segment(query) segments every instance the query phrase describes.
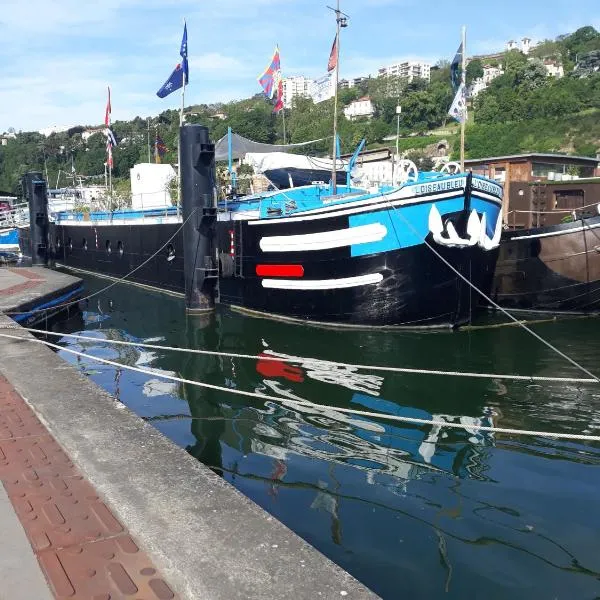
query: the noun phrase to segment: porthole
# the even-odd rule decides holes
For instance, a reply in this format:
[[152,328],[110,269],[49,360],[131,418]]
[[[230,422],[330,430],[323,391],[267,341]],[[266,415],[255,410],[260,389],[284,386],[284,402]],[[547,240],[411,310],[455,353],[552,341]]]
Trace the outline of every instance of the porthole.
[[59,236],[57,236],[56,239],[56,248],[59,249],[61,248],[61,240]]
[[111,244],[110,240],[106,240],[105,244],[106,250],[106,251],[109,255],[112,251]]
[[83,250],[87,250],[88,248],[87,242],[86,238],[83,238],[82,242],[82,246]]
[[123,256],[124,252],[124,247],[122,241],[118,241],[117,248],[120,255],[121,256]]
[[73,245],[72,238],[69,237],[68,240],[68,247],[71,252],[73,249]]
[[174,248],[172,244],[167,245],[167,255],[166,259],[168,263],[169,262],[173,261],[175,257],[175,253]]

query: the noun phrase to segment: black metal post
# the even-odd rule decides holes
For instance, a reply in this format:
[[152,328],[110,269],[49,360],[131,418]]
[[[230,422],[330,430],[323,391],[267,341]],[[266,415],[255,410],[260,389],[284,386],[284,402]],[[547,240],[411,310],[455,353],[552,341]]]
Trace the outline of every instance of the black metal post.
[[40,172],[29,172],[24,175],[22,179],[22,185],[26,199],[29,205],[30,223],[30,247],[32,266],[46,266],[48,262],[48,249],[49,229],[48,208],[47,185]]
[[218,280],[215,239],[216,231],[215,156],[214,144],[210,142],[208,128],[200,125],[183,125],[180,129],[180,175],[182,214],[184,223],[183,232],[184,264],[186,295],[186,308],[188,312],[206,312],[214,309]]

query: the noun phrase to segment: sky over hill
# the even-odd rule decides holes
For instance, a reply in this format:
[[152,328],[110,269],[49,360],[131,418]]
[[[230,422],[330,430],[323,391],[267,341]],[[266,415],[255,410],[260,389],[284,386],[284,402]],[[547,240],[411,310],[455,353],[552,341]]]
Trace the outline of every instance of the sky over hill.
[[[176,93],[161,101],[155,94],[178,61],[184,16],[188,20],[190,83],[186,94],[190,104],[234,100],[259,92],[256,77],[268,62],[276,42],[280,45],[284,75],[302,74],[313,77],[324,74],[336,24],[324,0],[107,0],[95,4],[79,0],[3,0],[0,22],[0,129],[34,130],[53,125],[97,124],[103,121],[107,84],[112,88],[113,120],[156,114],[168,108],[177,108],[181,98]],[[502,50],[507,40],[526,36],[539,40],[570,32],[585,24],[600,28],[600,5],[597,0],[529,2],[506,0],[500,5],[471,0],[453,3],[425,2],[418,0],[341,0],[341,8],[350,15],[350,26],[343,31],[341,78],[367,74],[401,59],[419,58],[434,62],[440,58],[451,59],[459,42],[461,24],[468,25],[468,54]]]

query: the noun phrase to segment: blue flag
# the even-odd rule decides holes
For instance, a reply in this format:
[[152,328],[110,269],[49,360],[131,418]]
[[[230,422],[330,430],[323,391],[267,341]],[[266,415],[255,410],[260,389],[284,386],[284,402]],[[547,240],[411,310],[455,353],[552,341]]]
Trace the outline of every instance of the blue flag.
[[461,76],[459,70],[462,64],[463,45],[461,41],[461,43],[452,62],[450,68],[452,88],[456,93],[461,83]]
[[189,81],[188,53],[187,30],[187,25],[184,21],[184,31],[181,44],[180,53],[182,60],[183,69],[185,74],[185,84],[187,85]]
[[185,85],[187,85],[189,81],[188,52],[187,31],[187,24],[184,24],[184,30],[180,50],[180,54],[182,58],[182,62],[177,65],[169,77],[157,92],[158,97],[163,98],[167,96],[171,93],[183,87],[185,78]]
[[177,64],[174,70],[166,81],[162,86],[157,92],[157,96],[160,98],[164,98],[174,91],[175,91],[183,87],[184,74],[184,70],[181,64]]

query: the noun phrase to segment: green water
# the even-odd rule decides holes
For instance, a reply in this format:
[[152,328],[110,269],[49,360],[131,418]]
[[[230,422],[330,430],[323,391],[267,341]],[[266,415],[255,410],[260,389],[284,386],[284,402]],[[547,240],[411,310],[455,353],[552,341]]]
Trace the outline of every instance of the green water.
[[[61,354],[112,394],[384,598],[600,598],[600,513],[596,496],[600,487],[600,445],[529,437],[483,434],[472,431],[475,423],[546,431],[600,433],[600,386],[589,384],[547,384],[395,374],[335,367],[323,360],[449,370],[581,377],[575,368],[517,327],[446,333],[336,331],[288,324],[240,315],[221,308],[210,321],[186,320],[182,300],[126,286],[118,286],[90,301],[82,317],[61,325],[63,331],[84,331],[97,337],[250,354],[281,354],[299,358],[293,365],[220,356],[203,356],[62,339],[61,344],[87,353],[156,371],[146,375],[102,365],[90,358]],[[600,321],[589,319],[536,325],[537,332],[594,372],[599,373]],[[462,429],[440,429],[334,412],[335,406],[463,423]],[[279,398],[278,402],[160,380],[162,372],[238,390],[259,392]],[[332,407],[323,409],[300,407],[285,400],[306,399]],[[86,288],[94,292],[107,282],[87,277]]]

